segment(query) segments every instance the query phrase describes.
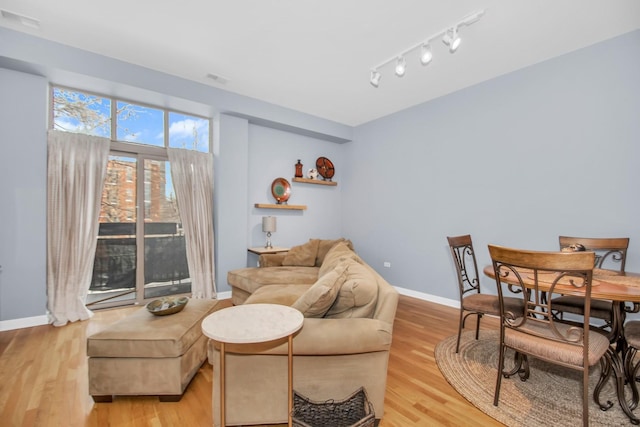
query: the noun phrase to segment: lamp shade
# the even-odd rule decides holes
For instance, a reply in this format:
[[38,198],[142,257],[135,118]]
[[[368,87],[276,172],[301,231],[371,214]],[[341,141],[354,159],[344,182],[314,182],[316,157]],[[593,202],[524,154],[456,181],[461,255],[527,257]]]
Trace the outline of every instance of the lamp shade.
[[276,230],[276,217],[269,216],[267,217],[262,217],[262,231],[265,232],[275,232]]

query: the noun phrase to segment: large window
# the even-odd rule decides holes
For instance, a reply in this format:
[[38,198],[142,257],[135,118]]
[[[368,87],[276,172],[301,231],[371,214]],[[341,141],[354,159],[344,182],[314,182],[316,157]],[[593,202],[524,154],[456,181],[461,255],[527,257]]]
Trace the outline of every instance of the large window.
[[160,296],[191,293],[191,282],[186,257],[185,240],[170,172],[171,166],[167,156],[167,147],[209,152],[211,119],[124,100],[86,93],[60,87],[52,87],[52,127],[58,130],[77,132],[111,138],[111,154],[108,162],[99,221],[100,225],[92,280],[87,301],[93,308],[138,303]]

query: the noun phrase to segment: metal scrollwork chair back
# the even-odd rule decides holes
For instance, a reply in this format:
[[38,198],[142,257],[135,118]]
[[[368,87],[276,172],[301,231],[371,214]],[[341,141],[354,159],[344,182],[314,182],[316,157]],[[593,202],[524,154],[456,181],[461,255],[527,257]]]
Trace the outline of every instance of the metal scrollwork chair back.
[[[473,246],[471,235],[460,235],[462,236],[447,237],[451,253],[456,269],[460,303],[458,334],[456,346],[456,354],[459,350],[461,333],[468,317],[472,315],[476,315],[476,331],[475,338],[478,340],[481,317],[486,314],[499,316],[499,302],[496,294],[485,294],[481,293],[480,277],[479,278],[477,263]],[[517,305],[521,304],[519,299],[514,298],[513,301],[508,301],[508,304],[512,303]]]
[[[590,251],[595,253],[594,268],[605,270],[613,274],[620,274],[625,272],[626,261],[629,238],[594,238],[559,236],[559,244],[561,251],[568,251],[575,250],[576,246],[581,250]],[[600,319],[600,323],[596,322],[592,325],[610,335],[610,339],[614,339],[613,333],[616,329],[617,322],[624,322],[624,319],[615,318],[617,311],[612,309],[614,302],[606,300],[592,300],[591,305],[590,322],[594,319]],[[564,313],[571,313],[584,318],[581,297],[575,296],[557,296],[552,298],[552,308],[557,317],[571,323],[578,324],[583,323],[564,319]],[[637,306],[632,309],[619,310],[620,313],[638,310]]]
[[[519,312],[510,310],[501,302],[501,320],[499,362],[493,405],[498,406],[502,377],[508,378],[517,374],[523,382],[529,377],[528,356],[533,357],[582,372],[583,425],[588,426],[589,389],[588,384],[590,366],[600,363],[601,372],[610,372],[611,360],[609,350],[609,339],[599,332],[558,321],[550,312],[550,302],[543,296],[548,292],[583,293],[583,309],[587,317],[590,312],[592,275],[595,256],[594,252],[545,252],[521,250],[489,245],[499,297],[502,301],[507,287],[520,288],[524,309]],[[599,392],[609,376],[602,374],[595,388],[594,399],[603,410],[610,408],[612,402],[600,403]],[[515,366],[509,371],[505,371],[505,354],[508,347],[515,352]]]
[[627,252],[630,238],[593,238],[579,237],[559,236],[559,244],[561,251],[573,245],[581,245],[587,251],[593,251],[595,254],[594,268],[605,269],[624,273],[625,271]]

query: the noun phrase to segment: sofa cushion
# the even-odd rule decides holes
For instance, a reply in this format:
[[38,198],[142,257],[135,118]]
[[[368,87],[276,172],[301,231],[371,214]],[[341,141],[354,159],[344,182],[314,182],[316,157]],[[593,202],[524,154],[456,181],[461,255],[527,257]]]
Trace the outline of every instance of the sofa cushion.
[[345,241],[341,241],[335,244],[329,250],[324,257],[324,260],[319,268],[318,275],[322,276],[333,269],[342,261],[349,259],[355,259],[357,256],[353,250],[349,246],[349,242]]
[[312,285],[306,285],[293,284],[289,285],[275,285],[265,286],[257,290],[247,298],[244,304],[255,304],[259,303],[278,304],[292,306],[298,298],[302,296]]
[[308,289],[292,306],[300,311],[305,317],[316,318],[322,317],[333,304],[338,294],[339,290],[345,281],[347,264],[343,262],[335,268],[318,279],[315,284]]
[[293,247],[286,253],[282,263],[283,266],[302,266],[313,267],[315,264],[319,243],[319,239],[310,239],[307,243]]
[[227,280],[230,285],[249,293],[253,293],[258,289],[265,285],[298,284],[314,284],[318,278],[318,267],[304,267],[282,266],[280,267],[267,267],[269,268],[254,267],[238,269],[229,271],[227,275]]
[[346,242],[347,246],[353,251],[353,246],[351,241],[343,238],[331,240],[326,239],[322,239],[318,240],[319,244],[318,246],[318,250],[316,258],[315,266],[320,267],[323,263],[325,257],[331,248],[332,248],[338,243],[342,242]]
[[334,303],[325,314],[324,318],[372,318],[374,314],[376,306],[378,293],[378,287],[377,280],[368,267],[353,260],[345,261],[347,267],[345,280]]

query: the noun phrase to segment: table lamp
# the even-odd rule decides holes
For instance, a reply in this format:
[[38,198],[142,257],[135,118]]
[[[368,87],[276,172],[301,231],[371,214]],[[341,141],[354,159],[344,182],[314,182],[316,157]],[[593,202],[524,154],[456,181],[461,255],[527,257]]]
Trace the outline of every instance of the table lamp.
[[267,217],[262,217],[262,231],[267,233],[266,237],[266,241],[265,248],[272,249],[271,238],[271,233],[276,231],[276,217],[269,216]]

